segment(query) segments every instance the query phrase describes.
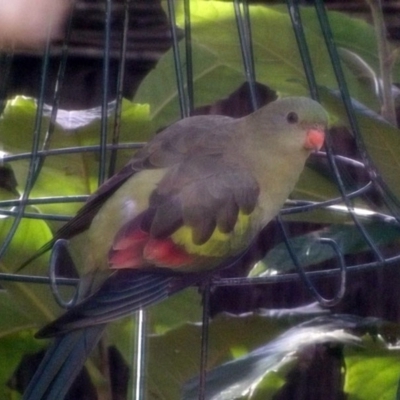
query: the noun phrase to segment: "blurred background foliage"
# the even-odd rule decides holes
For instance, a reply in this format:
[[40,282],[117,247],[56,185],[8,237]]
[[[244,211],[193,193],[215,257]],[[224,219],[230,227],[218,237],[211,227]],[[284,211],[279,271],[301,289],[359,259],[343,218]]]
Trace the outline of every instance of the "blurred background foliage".
[[[294,272],[294,266],[275,223],[271,223],[262,233],[249,254],[232,269],[220,272],[222,277],[242,276],[271,277],[270,283],[213,288],[211,299],[207,391],[207,399],[395,399],[400,375],[399,332],[399,273],[397,264],[349,271],[346,295],[342,302],[330,309],[321,309],[300,279],[274,281],[274,277]],[[99,158],[95,151],[69,152],[70,148],[98,145],[101,123],[103,2],[80,0],[75,5],[66,74],[60,94],[60,106],[51,140],[44,139],[51,125],[51,106],[45,107],[38,126],[37,103],[42,52],[26,49],[14,52],[11,70],[5,73],[4,64],[0,65],[3,78],[7,78],[7,99],[0,120],[0,144],[7,161],[0,166],[0,196],[4,213],[0,220],[0,236],[4,241],[14,219],[6,213],[12,211],[23,192],[30,166],[33,132],[40,133],[40,145],[46,144],[47,150],[67,149],[45,158],[40,173],[29,195],[30,199],[87,195],[97,189]],[[390,258],[400,253],[400,229],[392,215],[400,203],[400,130],[382,117],[383,95],[379,43],[367,1],[327,2],[329,19],[341,60],[368,158],[390,194],[391,208],[384,202],[379,191],[373,189],[352,201],[360,220],[385,257]],[[110,144],[115,123],[119,125],[119,142],[140,145],[162,128],[180,118],[174,62],[164,1],[132,0],[121,117],[116,121],[116,82],[123,11],[123,1],[113,1],[108,126]],[[239,117],[251,111],[249,88],[245,81],[234,10],[231,1],[190,0],[195,114],[214,113]],[[149,313],[147,399],[196,399],[200,353],[201,293],[192,288],[155,307]],[[38,362],[39,354],[47,343],[33,339],[34,330],[61,313],[47,285],[2,281],[0,295],[0,398],[17,398]],[[258,1],[250,5],[257,97],[260,105],[281,96],[308,94],[307,83],[287,7],[283,2]],[[320,245],[319,238],[334,239],[349,266],[376,262],[345,207],[331,207],[304,213],[283,215],[303,267],[311,271],[337,268],[337,256],[331,247]],[[111,325],[105,339],[70,394],[70,398],[96,399],[102,393],[105,380],[111,382],[115,399],[127,398],[133,338],[133,319],[127,319]],[[338,93],[338,86],[311,1],[303,1],[301,16],[323,105],[329,112],[331,123],[330,132],[335,153],[357,161],[361,158]],[[49,213],[69,218],[79,209],[81,203],[79,198],[70,202],[35,202],[24,209],[30,217],[22,219],[7,251],[0,262],[0,272],[16,273],[19,266],[52,237],[63,222],[45,218]],[[305,170],[290,201],[324,201],[341,196],[334,177],[324,158],[314,156]],[[398,111],[399,100],[400,65],[397,61],[400,27],[392,23],[393,11],[400,12],[399,3],[383,2],[389,30],[390,76],[390,97]],[[45,103],[51,105],[62,45],[60,40],[52,42],[46,78]],[[352,191],[369,182],[368,171],[359,163],[342,163],[341,168],[347,190]],[[314,277],[313,282],[324,296],[333,298],[338,286],[338,274]],[[23,274],[47,275],[48,255],[43,255],[24,268]],[[118,151],[116,170],[126,163],[134,150],[128,147]],[[184,22],[182,1],[177,1],[176,22],[182,29]],[[105,360],[111,364],[109,377],[102,376]]]

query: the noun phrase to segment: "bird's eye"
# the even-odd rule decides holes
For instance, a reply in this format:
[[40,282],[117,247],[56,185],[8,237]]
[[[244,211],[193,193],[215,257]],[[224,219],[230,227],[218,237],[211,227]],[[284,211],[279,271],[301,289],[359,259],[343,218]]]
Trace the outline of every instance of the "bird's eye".
[[290,112],[288,113],[286,118],[288,123],[293,124],[298,122],[298,116],[296,112]]

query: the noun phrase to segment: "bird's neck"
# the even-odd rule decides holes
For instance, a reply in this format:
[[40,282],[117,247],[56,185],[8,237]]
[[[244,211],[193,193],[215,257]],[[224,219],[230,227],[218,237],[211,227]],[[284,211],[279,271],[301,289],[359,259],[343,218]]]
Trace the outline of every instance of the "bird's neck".
[[[293,190],[303,169],[309,153],[298,146],[295,139],[293,148],[286,143],[282,143],[280,135],[269,135],[268,140],[261,136],[269,134],[261,131],[256,127],[250,127],[247,121],[238,131],[237,139],[232,144],[237,147],[236,153],[245,167],[250,170],[253,175],[257,180],[260,188],[260,205],[273,204],[283,204]],[[280,209],[272,209],[265,207],[263,220],[270,220]]]

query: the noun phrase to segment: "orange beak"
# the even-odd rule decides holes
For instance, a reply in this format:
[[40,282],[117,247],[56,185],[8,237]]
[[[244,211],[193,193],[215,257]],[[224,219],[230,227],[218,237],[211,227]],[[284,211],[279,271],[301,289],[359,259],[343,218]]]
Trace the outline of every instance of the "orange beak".
[[314,128],[313,129],[309,129],[307,132],[306,139],[304,144],[304,148],[308,150],[313,150],[317,151],[321,149],[324,143],[325,135],[324,129]]

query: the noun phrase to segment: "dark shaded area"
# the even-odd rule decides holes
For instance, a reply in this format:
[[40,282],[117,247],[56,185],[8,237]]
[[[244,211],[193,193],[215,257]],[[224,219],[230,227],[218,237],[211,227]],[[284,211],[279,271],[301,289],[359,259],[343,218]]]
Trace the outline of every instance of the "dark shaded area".
[[[67,109],[84,109],[100,105],[103,91],[103,83],[104,33],[105,5],[103,1],[95,0],[78,0],[72,15],[72,30],[71,37],[68,43],[68,56],[65,76],[60,96],[60,107]],[[128,98],[132,97],[140,82],[149,70],[153,68],[160,57],[170,46],[170,32],[167,18],[160,5],[160,0],[136,0],[129,3],[129,27],[126,57],[123,95]],[[8,82],[8,95],[21,94],[38,97],[42,65],[42,53],[18,53],[13,56],[11,72]],[[111,19],[110,56],[109,75],[109,86],[108,90],[109,100],[115,99],[117,89],[116,84],[117,80],[124,23],[124,0],[114,0],[112,4]],[[45,102],[51,104],[53,99],[53,95],[63,47],[63,42],[62,38],[52,44],[50,60],[46,75],[46,82]]]
[[17,190],[17,180],[16,180],[14,172],[11,167],[7,164],[2,164],[4,165],[0,165],[0,188],[5,190],[9,192],[13,195],[15,196],[19,196],[19,194]]
[[108,356],[110,375],[112,395],[112,400],[124,400],[127,398],[128,388],[127,382],[128,384],[131,374],[131,372],[128,366],[125,362],[120,352],[113,346],[108,348]]
[[288,381],[279,393],[274,396],[272,400],[300,399],[315,400],[344,400],[348,397],[340,390],[344,382],[340,370],[343,366],[343,361],[340,347],[333,347],[322,345],[310,347],[304,350],[300,357],[301,361],[291,370],[287,376]]
[[[250,91],[248,83],[244,83],[226,99],[222,99],[211,105],[197,108],[193,113],[193,115],[211,114],[220,115],[225,115],[237,118],[239,118],[249,114],[254,111],[250,98]],[[277,99],[277,94],[272,90],[264,85],[255,82],[255,91],[257,103],[260,107]]]
[[[117,349],[114,346],[108,347],[107,356],[108,365],[107,370],[110,374],[112,400],[123,400],[127,399],[128,384],[130,376],[130,369]],[[44,350],[37,353],[24,356],[14,374],[6,384],[9,388],[17,391],[22,394],[39,365],[45,354]],[[98,400],[97,390],[91,381],[90,376],[85,366],[66,395],[65,400]]]
[[[60,107],[67,109],[83,109],[96,106],[101,103],[104,48],[104,2],[100,0],[77,0],[73,13],[71,38],[68,44],[68,58],[65,78],[60,99]],[[160,0],[131,0],[129,4],[129,27],[123,95],[131,99],[141,80],[155,65],[160,56],[170,47],[170,33],[167,17],[160,5]],[[8,95],[21,94],[37,97],[42,67],[42,53],[16,53],[13,58],[11,73],[8,83]],[[124,0],[113,0],[112,9],[109,78],[110,85],[108,89],[109,99],[114,99],[116,95],[116,85],[120,54],[120,45],[123,31],[124,13]],[[325,0],[325,4],[330,10],[344,11],[351,15],[371,21],[369,10],[364,0]],[[63,44],[61,38],[52,45],[50,62],[46,76],[48,80],[45,95],[46,103],[51,103]],[[398,17],[400,10],[400,4],[392,0],[383,0],[383,4],[389,37],[394,40],[400,40],[400,21]],[[283,4],[283,0],[254,0],[250,3],[271,4]],[[301,0],[301,4],[308,5],[313,4],[313,0]]]
[[[14,374],[10,379],[7,384],[8,387],[17,391],[22,394],[39,365],[45,354],[44,350],[34,354],[29,354],[24,356]],[[84,367],[71,387],[65,399],[66,400],[97,400],[97,391],[91,380],[87,369]]]

